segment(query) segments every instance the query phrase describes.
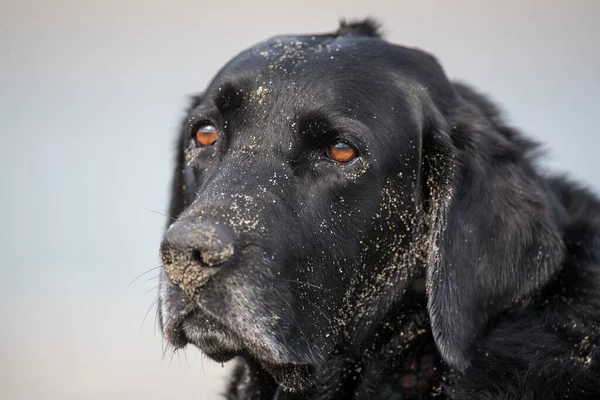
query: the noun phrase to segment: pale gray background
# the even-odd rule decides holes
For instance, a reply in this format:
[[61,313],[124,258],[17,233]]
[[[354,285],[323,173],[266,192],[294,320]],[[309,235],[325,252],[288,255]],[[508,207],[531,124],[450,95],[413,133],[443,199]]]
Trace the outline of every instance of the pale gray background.
[[126,288],[135,277],[158,265],[157,249],[166,218],[149,210],[163,212],[167,206],[173,136],[187,94],[202,90],[219,67],[238,51],[274,34],[332,31],[341,17],[375,16],[382,20],[389,40],[429,50],[440,59],[449,76],[470,82],[491,95],[505,107],[512,122],[548,145],[551,167],[571,173],[595,189],[600,189],[597,119],[599,115],[600,1],[421,1],[298,1],[292,2],[257,0],[234,4],[224,1],[38,1],[1,1],[0,10],[0,181],[2,210],[0,304],[0,399],[213,399],[223,386],[225,369],[190,349],[180,357],[162,356],[160,333],[154,331],[154,309],[143,319],[155,296],[156,270]]

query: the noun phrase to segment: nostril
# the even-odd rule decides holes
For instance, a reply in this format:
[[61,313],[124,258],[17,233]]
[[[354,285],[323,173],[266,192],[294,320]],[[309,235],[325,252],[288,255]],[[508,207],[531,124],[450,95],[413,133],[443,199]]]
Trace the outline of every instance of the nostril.
[[188,253],[191,261],[200,266],[206,268],[214,268],[222,266],[230,260],[234,254],[234,247],[231,243],[213,248],[209,247],[202,249],[193,249]]
[[203,266],[204,264],[204,262],[202,258],[202,254],[201,251],[197,250],[193,250],[191,253],[191,260],[196,263]]

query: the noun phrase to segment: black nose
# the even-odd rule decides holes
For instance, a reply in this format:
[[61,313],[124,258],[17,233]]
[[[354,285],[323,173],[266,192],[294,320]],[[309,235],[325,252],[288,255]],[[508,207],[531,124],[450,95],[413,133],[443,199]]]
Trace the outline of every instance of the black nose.
[[235,244],[233,232],[222,224],[209,220],[199,222],[182,220],[175,223],[166,231],[161,245],[160,254],[164,267],[165,272],[170,280],[181,288],[188,294],[192,295],[196,289],[205,284],[209,277],[232,260],[235,252]]

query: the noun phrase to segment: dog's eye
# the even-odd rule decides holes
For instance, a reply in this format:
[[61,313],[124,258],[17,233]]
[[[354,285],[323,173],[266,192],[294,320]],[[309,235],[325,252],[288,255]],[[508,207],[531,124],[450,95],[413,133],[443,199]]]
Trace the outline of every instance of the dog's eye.
[[213,145],[217,140],[218,136],[218,132],[215,126],[211,125],[202,125],[197,131],[195,136],[196,144],[200,147],[204,147]]
[[357,149],[347,143],[343,142],[337,142],[329,146],[328,151],[328,156],[333,160],[339,163],[349,163],[357,157],[358,153]]

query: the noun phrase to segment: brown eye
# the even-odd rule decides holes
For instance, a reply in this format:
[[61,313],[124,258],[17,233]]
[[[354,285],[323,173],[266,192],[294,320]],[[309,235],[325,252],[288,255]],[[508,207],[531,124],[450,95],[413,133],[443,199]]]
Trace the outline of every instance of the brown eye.
[[358,154],[357,149],[350,145],[346,143],[342,142],[338,142],[329,146],[328,150],[328,154],[331,159],[337,162],[342,163],[348,163],[354,159],[355,159]]
[[212,125],[204,125],[199,128],[196,133],[196,142],[198,146],[203,147],[209,146],[213,145],[216,141],[218,137],[218,132],[216,128]]

